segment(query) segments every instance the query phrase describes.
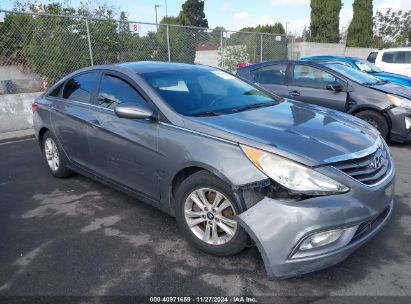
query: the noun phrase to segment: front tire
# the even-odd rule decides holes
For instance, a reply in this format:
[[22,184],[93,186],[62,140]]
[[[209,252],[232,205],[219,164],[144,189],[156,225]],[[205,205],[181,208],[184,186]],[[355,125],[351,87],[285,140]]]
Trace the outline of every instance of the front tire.
[[212,174],[206,171],[200,171],[195,173],[185,180],[176,191],[176,217],[179,228],[190,243],[197,248],[207,253],[222,256],[229,256],[240,252],[247,246],[248,238],[246,231],[232,218],[243,211],[238,207],[230,186]]
[[381,135],[384,139],[388,137],[389,131],[389,126],[387,121],[385,117],[381,114],[375,111],[371,110],[365,110],[355,114],[355,116],[367,122],[372,125],[379,131]]
[[73,174],[71,170],[67,168],[68,161],[64,153],[60,147],[56,138],[50,131],[46,131],[43,136],[42,143],[42,150],[44,158],[52,175],[59,178],[67,177]]

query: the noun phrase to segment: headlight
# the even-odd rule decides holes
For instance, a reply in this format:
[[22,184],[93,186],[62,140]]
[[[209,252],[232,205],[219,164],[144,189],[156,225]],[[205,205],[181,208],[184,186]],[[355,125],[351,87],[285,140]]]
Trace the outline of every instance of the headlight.
[[314,195],[322,195],[326,194],[347,192],[349,188],[318,172],[310,168],[279,156],[246,146],[241,146],[242,150],[254,165],[269,177],[286,188],[295,192]]
[[398,96],[387,94],[388,101],[393,105],[397,106],[398,107],[411,108],[411,100]]

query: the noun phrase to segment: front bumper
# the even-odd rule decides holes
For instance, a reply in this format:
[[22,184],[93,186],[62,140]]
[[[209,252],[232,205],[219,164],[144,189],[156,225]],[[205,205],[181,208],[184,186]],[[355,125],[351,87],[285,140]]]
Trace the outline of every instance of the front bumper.
[[[408,125],[411,120],[411,109],[399,107],[394,107],[387,112],[391,121],[391,131],[390,136],[392,140],[403,142],[411,142],[411,127]],[[408,123],[406,122],[408,119]]]
[[[263,258],[267,273],[270,278],[285,278],[299,275],[331,266],[340,262],[350,255],[353,251],[373,237],[387,222],[392,214],[394,189],[394,171],[379,187],[368,187],[359,184],[351,188],[349,192],[345,194],[317,197],[298,202],[284,202],[266,197],[249,209],[237,216],[240,225],[245,228],[256,244]],[[320,247],[315,251],[315,254],[301,258],[293,258],[294,253],[298,251],[298,245],[309,235],[318,232],[361,225],[361,223],[373,222],[378,216],[382,217],[377,224],[366,231],[353,237],[351,241],[343,247],[336,249],[328,250],[326,245],[322,251]]]

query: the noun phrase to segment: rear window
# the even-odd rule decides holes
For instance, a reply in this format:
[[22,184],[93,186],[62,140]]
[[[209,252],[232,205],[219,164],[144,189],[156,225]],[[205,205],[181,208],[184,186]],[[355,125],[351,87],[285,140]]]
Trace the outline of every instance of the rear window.
[[372,62],[370,63],[375,63],[376,59],[378,53],[376,52],[371,52],[367,58],[367,61]]
[[390,63],[399,63],[397,64],[406,63],[410,63],[410,54],[411,52],[407,51],[397,51],[393,52],[384,52],[382,59],[383,62]]

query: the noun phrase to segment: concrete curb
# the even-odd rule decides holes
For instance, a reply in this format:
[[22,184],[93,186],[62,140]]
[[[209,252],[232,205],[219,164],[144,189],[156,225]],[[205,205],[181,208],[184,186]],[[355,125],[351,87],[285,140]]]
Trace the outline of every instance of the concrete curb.
[[24,129],[26,130],[22,130],[9,132],[0,133],[0,143],[7,142],[30,138],[34,138],[34,130],[32,129]]

